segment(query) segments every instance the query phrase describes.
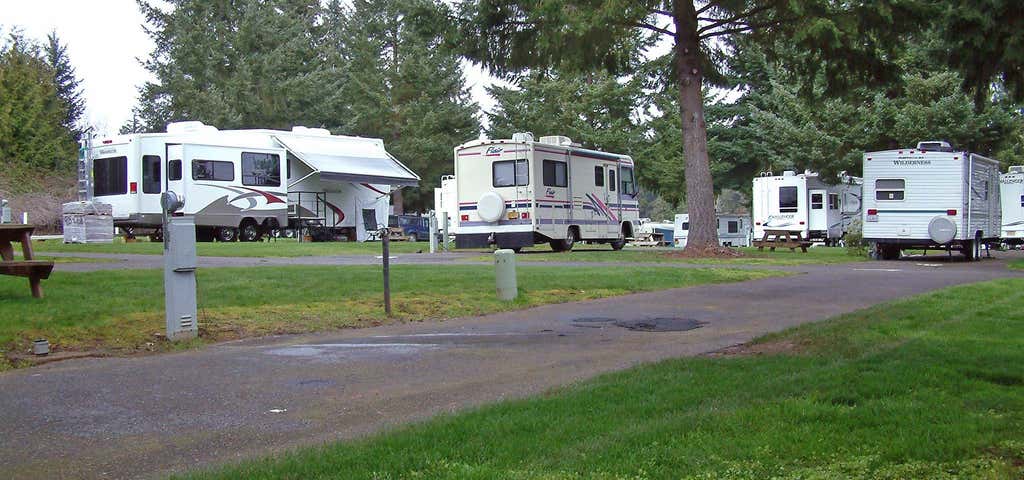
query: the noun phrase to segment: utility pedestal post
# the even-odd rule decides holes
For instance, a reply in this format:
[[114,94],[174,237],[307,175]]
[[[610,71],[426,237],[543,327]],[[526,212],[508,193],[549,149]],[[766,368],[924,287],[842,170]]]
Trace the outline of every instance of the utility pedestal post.
[[175,217],[170,214],[182,208],[183,203],[174,192],[165,192],[160,199],[165,210],[163,227],[164,237],[164,272],[166,337],[172,341],[196,338],[198,332],[196,290],[196,270],[197,264],[195,238],[196,232],[194,220],[190,217]]
[[449,221],[447,213],[443,211],[441,218],[441,228],[442,234],[441,238],[442,246],[442,251],[448,252],[449,248],[449,231]]
[[431,254],[436,253],[438,245],[438,224],[436,211],[429,211],[428,217],[429,243],[429,250]]
[[514,300],[518,294],[514,251],[509,249],[499,249],[494,252],[496,287],[497,295],[498,299],[507,301]]

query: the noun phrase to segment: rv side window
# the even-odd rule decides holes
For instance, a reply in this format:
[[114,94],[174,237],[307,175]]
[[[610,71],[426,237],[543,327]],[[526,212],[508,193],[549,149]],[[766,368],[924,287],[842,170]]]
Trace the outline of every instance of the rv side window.
[[684,230],[688,231],[689,229],[689,222],[683,222],[681,225],[681,229]]
[[905,181],[902,179],[878,179],[875,184],[876,194],[876,200],[904,200],[905,196]]
[[608,168],[608,187],[609,191],[616,191],[616,177],[614,168]]
[[819,193],[811,194],[811,209],[815,209],[815,210],[824,208],[824,200],[823,195]]
[[595,166],[595,186],[602,187],[604,186],[604,168],[601,166]]
[[623,167],[621,170],[621,176],[620,180],[622,184],[622,193],[629,195],[636,195],[637,191],[635,186],[634,173],[632,168]]
[[548,160],[544,160],[542,165],[543,167],[543,182],[544,186],[563,187],[567,187],[567,166],[566,162]]
[[242,166],[242,184],[249,186],[268,186],[277,187],[281,185],[280,170],[280,159],[279,155],[273,154],[244,152],[241,154]]
[[839,195],[837,194],[828,194],[829,206],[829,210],[839,210],[840,206]]
[[798,188],[795,186],[786,186],[782,187],[779,187],[779,211],[782,213],[794,213],[798,211]]
[[737,221],[728,221],[727,223],[728,233],[738,233],[739,229],[739,225]]
[[499,161],[492,164],[493,181],[492,186],[497,187],[524,186],[529,184],[528,163],[524,160],[512,160],[510,161]]
[[233,162],[224,161],[202,160],[192,160],[192,176],[193,180],[233,181],[235,177],[234,166]]
[[1024,207],[1024,195],[1022,195],[1020,201],[1021,199],[1021,206]]
[[172,160],[168,162],[168,170],[167,175],[169,181],[180,181],[182,178],[182,160]]
[[154,194],[161,192],[161,165],[162,161],[161,157],[153,155],[146,155],[142,157],[142,166],[143,170],[142,181],[142,187],[143,193]]
[[119,195],[127,194],[127,157],[120,157],[104,158],[94,160],[93,164],[94,196]]

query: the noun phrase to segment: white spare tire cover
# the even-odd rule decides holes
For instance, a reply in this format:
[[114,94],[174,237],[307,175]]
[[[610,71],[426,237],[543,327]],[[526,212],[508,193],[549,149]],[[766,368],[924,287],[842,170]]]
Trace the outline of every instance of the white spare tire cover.
[[477,207],[477,212],[481,219],[488,222],[493,222],[499,220],[504,213],[505,207],[505,203],[501,196],[494,192],[487,192],[480,197]]
[[951,219],[945,216],[936,216],[930,222],[928,228],[929,236],[931,240],[938,244],[947,244],[955,238],[957,231],[957,226]]

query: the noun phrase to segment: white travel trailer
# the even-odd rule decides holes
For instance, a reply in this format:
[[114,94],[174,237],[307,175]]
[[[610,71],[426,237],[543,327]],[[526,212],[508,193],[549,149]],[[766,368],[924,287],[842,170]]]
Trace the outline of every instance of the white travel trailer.
[[[718,225],[718,238],[720,245],[734,247],[750,247],[751,235],[751,221],[749,216],[734,214],[720,213],[716,214]],[[689,214],[676,214],[674,224],[674,246],[680,248],[686,247],[689,227]]]
[[536,142],[531,134],[515,134],[512,139],[472,141],[455,147],[454,156],[459,215],[455,244],[460,248],[484,247],[490,244],[513,250],[547,241],[555,251],[571,249],[577,240],[609,244],[616,250],[623,248],[627,237],[632,237],[633,222],[639,215],[633,160],[629,156],[584,149],[564,136],[542,137]]
[[378,226],[386,224],[391,187],[417,185],[419,177],[386,152],[380,139],[331,135],[327,130],[296,127],[290,131],[268,130],[221,130],[196,122],[170,123],[165,133],[119,135],[95,142],[86,152],[80,168],[80,197],[112,206],[115,225],[128,230],[153,229],[157,237],[161,223],[160,194],[171,190],[185,197],[184,214],[194,215],[199,238],[252,241],[269,232],[298,230],[325,237],[343,236],[353,240],[370,239]]
[[863,165],[864,179],[864,201],[863,238],[872,246],[871,251],[883,259],[897,259],[904,248],[940,248],[960,250],[968,259],[979,258],[983,244],[999,239],[1001,224],[999,183],[999,162],[970,152],[954,151],[947,142],[920,142],[915,148],[864,153]]
[[786,170],[780,177],[766,172],[754,178],[752,195],[753,213],[753,238],[763,238],[765,229],[786,230],[799,233],[803,239],[819,240],[831,245],[838,244],[855,219],[859,218],[861,207],[861,179],[842,174],[837,184],[830,184],[820,179],[818,174],[807,171],[800,174]]
[[1000,175],[1001,219],[1002,223],[1001,234],[1003,242],[1011,246],[1024,244],[1024,166],[1010,166],[1008,173]]
[[459,217],[458,200],[456,190],[456,181],[454,175],[446,175],[441,177],[440,182],[440,186],[434,189],[434,207],[438,220],[438,228],[442,227],[441,219],[444,214],[448,219],[448,232],[450,235],[455,233]]

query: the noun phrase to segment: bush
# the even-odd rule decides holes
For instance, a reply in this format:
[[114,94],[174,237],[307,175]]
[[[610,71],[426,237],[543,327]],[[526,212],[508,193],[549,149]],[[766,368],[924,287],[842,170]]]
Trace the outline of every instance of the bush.
[[853,222],[844,237],[844,242],[848,255],[865,257],[868,255],[867,246],[863,239],[862,225],[859,219]]

